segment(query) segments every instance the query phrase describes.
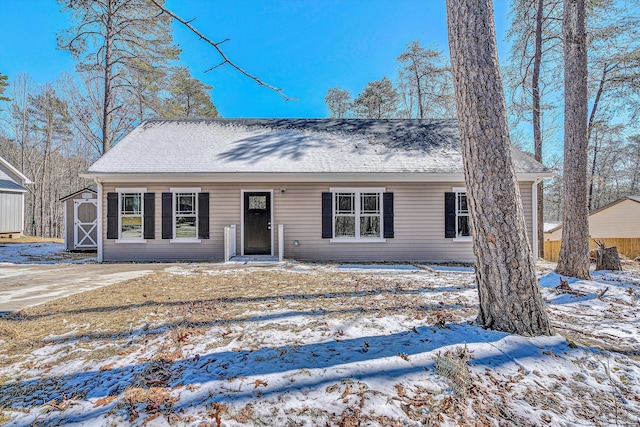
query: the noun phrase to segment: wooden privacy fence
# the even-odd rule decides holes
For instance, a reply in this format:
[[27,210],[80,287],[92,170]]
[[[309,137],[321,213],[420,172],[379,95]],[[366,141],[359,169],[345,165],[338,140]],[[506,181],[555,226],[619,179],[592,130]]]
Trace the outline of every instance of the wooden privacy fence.
[[[634,259],[640,256],[640,238],[596,238],[596,240],[604,242],[607,247],[612,246],[616,246],[620,255],[623,255],[630,259]],[[558,260],[561,242],[560,240],[554,241],[544,241],[544,259],[555,262]],[[590,249],[597,249],[598,245],[590,238]]]

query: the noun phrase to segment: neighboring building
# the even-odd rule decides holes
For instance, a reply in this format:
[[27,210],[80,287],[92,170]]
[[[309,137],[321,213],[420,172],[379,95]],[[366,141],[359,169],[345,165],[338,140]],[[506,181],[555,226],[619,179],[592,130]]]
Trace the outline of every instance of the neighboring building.
[[34,183],[8,162],[4,158],[0,157],[0,235],[9,236],[17,238],[22,234],[24,227],[24,212],[25,194],[27,190],[25,186]]
[[[633,238],[640,239],[640,196],[628,196],[617,200],[593,211],[589,215],[589,234],[592,239],[615,238]],[[561,224],[545,232],[545,240],[552,241],[562,240],[562,224]]]
[[[472,261],[473,257],[460,144],[455,120],[270,119],[216,119],[212,120],[151,120],[142,123],[81,175],[95,180],[98,187],[98,260],[103,261],[150,260],[154,261],[199,260],[203,261],[227,259],[235,253],[239,256],[282,256],[293,259],[348,261]],[[529,237],[536,251],[532,230],[536,229],[536,184],[541,178],[553,175],[551,171],[513,146],[513,152]]]
[[98,210],[97,190],[90,188],[84,188],[58,200],[64,204],[64,221],[65,227],[64,232],[65,246],[66,250],[89,251],[93,251],[97,250],[98,224]]

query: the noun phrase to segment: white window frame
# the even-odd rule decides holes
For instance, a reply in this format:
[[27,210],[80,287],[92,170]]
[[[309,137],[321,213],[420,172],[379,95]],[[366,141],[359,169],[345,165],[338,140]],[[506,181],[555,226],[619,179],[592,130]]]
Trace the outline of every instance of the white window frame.
[[[145,212],[144,195],[148,189],[135,187],[136,188],[116,188],[115,190],[118,194],[118,239],[115,240],[115,243],[147,243],[147,241],[144,237],[144,216]],[[141,199],[141,238],[122,238],[122,194],[135,194],[139,192]]]
[[[361,243],[386,242],[384,235],[384,210],[383,195],[387,189],[383,187],[372,188],[364,187],[356,187],[344,188],[340,187],[334,188],[333,187],[328,190],[332,193],[332,237],[329,242],[336,243]],[[337,205],[335,198],[337,193],[354,193],[355,203],[354,209],[355,215],[355,237],[335,237],[335,224]],[[361,214],[361,193],[377,193],[379,198],[380,214],[380,233],[379,237],[360,237],[360,220],[361,216],[370,216]]]
[[466,216],[470,219],[470,213],[462,214],[459,213],[459,194],[464,193],[467,198],[467,207],[468,205],[468,200],[467,191],[466,187],[453,187],[451,191],[455,193],[455,223],[456,237],[452,240],[455,242],[472,242],[472,235],[466,236],[458,236],[458,221],[460,216]]
[[[175,188],[171,187],[170,190],[172,194],[172,234],[173,238],[170,239],[170,243],[201,243],[201,239],[197,237],[199,232],[198,227],[198,194],[201,193],[201,188],[190,187],[180,188],[181,187]],[[193,193],[195,198],[195,208],[196,230],[196,238],[176,238],[176,214],[177,194],[187,194],[189,193]]]

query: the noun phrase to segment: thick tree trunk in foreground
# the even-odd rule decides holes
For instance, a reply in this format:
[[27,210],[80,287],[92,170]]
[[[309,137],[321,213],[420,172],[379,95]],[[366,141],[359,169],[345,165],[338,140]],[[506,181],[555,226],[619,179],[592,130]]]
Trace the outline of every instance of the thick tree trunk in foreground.
[[565,97],[564,120],[564,171],[563,194],[563,223],[562,240],[556,272],[563,275],[589,280],[589,237],[587,183],[588,142],[587,135],[588,100],[587,95],[587,62],[586,13],[584,0],[564,0],[563,28],[565,69],[564,73]]
[[507,125],[506,110],[499,71],[491,0],[447,0],[447,16],[451,57],[455,86],[457,111],[463,152],[465,176],[473,230],[475,264],[480,303],[478,322],[485,327],[523,335],[551,334],[551,330],[539,290],[534,268],[534,258],[526,233],[525,219],[516,178]]

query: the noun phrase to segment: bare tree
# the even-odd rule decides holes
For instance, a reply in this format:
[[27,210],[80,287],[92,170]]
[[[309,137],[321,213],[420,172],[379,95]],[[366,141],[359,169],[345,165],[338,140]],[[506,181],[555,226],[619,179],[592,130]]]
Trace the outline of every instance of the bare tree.
[[564,141],[563,227],[562,240],[556,272],[563,275],[585,279],[590,278],[589,267],[589,234],[587,188],[587,169],[588,147],[587,124],[588,105],[587,88],[587,41],[585,0],[564,0],[564,15],[563,24],[565,76]]
[[453,84],[450,67],[446,64],[446,60],[441,50],[434,46],[426,48],[420,45],[419,39],[407,44],[407,49],[396,58],[401,65],[399,70],[398,85],[408,117],[426,118],[431,117],[446,117],[456,112],[452,107],[454,103]]
[[346,90],[340,87],[336,87],[332,88],[329,88],[327,94],[324,99],[330,113],[330,118],[345,118],[351,109],[352,103],[351,94]]
[[493,17],[493,6],[490,0],[447,0],[447,20],[459,126],[463,153],[464,167],[473,233],[475,264],[480,304],[478,322],[485,327],[525,335],[551,334],[551,330],[538,287],[531,247],[527,238],[525,220],[511,152],[505,105],[499,69]]
[[[640,109],[640,5],[636,2],[603,0],[590,9],[588,33],[589,69],[594,71],[588,77],[588,88],[591,98],[587,132],[587,136],[592,148],[592,171],[595,169],[598,155],[598,142],[592,138],[595,127],[610,126],[604,122],[610,122],[615,118],[615,122],[628,121],[633,127]],[[594,208],[594,175],[591,174],[588,198],[589,209]]]
[[[40,140],[41,163],[40,164],[41,172],[35,181],[35,187],[38,194],[37,204],[39,209],[37,217],[38,221],[32,221],[39,225],[35,234],[47,237],[54,237],[51,220],[51,205],[58,200],[51,200],[49,193],[52,187],[50,178],[52,166],[51,161],[53,152],[57,150],[57,146],[61,139],[69,136],[71,132],[68,126],[69,121],[66,103],[58,97],[52,85],[47,83],[41,89],[39,93],[29,99],[33,109],[35,130]],[[34,205],[33,209],[34,215],[36,210]]]
[[[513,3],[511,27],[508,34],[513,44],[508,70],[508,85],[514,92],[511,99],[517,119],[523,119],[531,122],[533,130],[534,156],[537,161],[543,163],[543,139],[542,116],[543,106],[542,101],[543,89],[553,92],[559,88],[553,83],[558,80],[558,70],[555,66],[561,54],[561,26],[557,24],[561,8],[561,0],[518,0]],[[539,256],[544,257],[544,235],[542,225],[544,221],[544,189],[543,182],[539,182],[537,194],[537,221],[539,225],[537,235]],[[541,83],[541,74],[543,74],[543,64],[548,77]],[[554,108],[548,104],[547,109]]]
[[101,134],[101,152],[106,153],[120,135],[114,132],[114,116],[123,105],[117,102],[118,93],[134,84],[130,79],[129,67],[138,66],[141,62],[157,67],[165,66],[170,60],[177,59],[180,50],[173,45],[170,25],[171,17],[159,14],[157,6],[145,0],[58,0],[72,15],[75,25],[61,34],[58,39],[59,47],[69,51],[79,61],[78,70],[88,72],[91,79],[98,78],[101,84],[101,94],[102,108],[100,116]]
[[640,191],[640,135],[634,135],[629,138],[628,157],[626,157],[630,159],[632,167],[631,168],[630,191],[631,194],[638,194]]

